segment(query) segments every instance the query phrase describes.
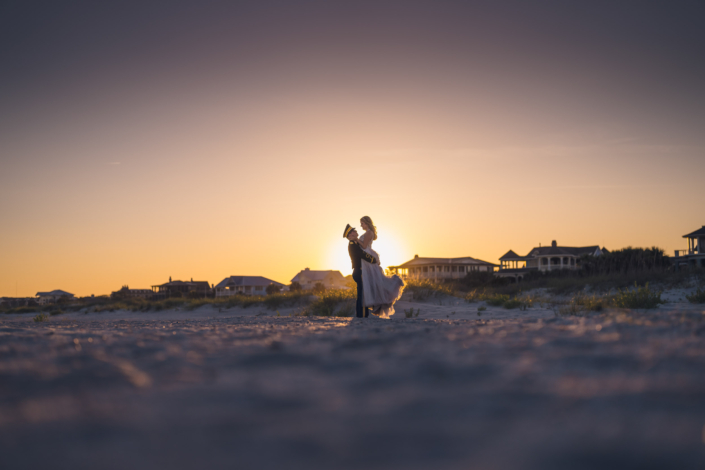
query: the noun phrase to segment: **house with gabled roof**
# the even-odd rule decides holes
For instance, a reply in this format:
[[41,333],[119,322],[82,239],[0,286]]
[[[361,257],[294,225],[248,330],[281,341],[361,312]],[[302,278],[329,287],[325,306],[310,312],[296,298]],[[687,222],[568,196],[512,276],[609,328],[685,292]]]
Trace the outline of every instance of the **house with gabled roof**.
[[318,284],[322,284],[325,289],[348,289],[350,288],[340,271],[328,270],[312,270],[306,268],[299,272],[291,281],[291,283],[299,283],[304,290],[313,289]]
[[274,285],[281,289],[286,286],[283,284],[261,276],[229,276],[215,286],[215,297],[224,297],[241,294],[242,295],[265,295],[267,286]]
[[471,257],[447,258],[442,258],[420,257],[416,254],[413,259],[407,262],[397,266],[390,266],[388,269],[393,273],[398,275],[404,279],[426,279],[436,281],[464,278],[469,272],[493,272],[498,265]]
[[74,294],[61,290],[54,290],[47,292],[37,292],[36,296],[37,298],[37,302],[41,305],[52,303],[55,303],[60,300],[70,300],[75,298]]
[[190,281],[183,281],[177,280],[173,282],[170,276],[169,282],[164,284],[151,286],[154,294],[154,298],[180,297],[184,296],[199,297],[205,297],[211,294],[212,288],[207,281],[193,281],[192,277]]
[[683,266],[698,267],[705,267],[705,224],[702,228],[682,236],[687,239],[688,245],[687,250],[675,250],[674,265],[676,270]]
[[148,299],[152,298],[154,294],[153,290],[149,289],[130,289],[128,285],[125,285],[119,290],[111,293],[110,297],[114,299],[121,298],[137,298]]
[[591,256],[600,256],[607,250],[598,246],[575,247],[559,246],[555,240],[548,246],[541,246],[533,248],[526,256],[520,256],[511,249],[500,258],[500,267],[496,274],[499,277],[505,277],[520,282],[528,272],[535,271],[543,272],[564,269],[574,270],[579,269],[581,257],[586,255]]

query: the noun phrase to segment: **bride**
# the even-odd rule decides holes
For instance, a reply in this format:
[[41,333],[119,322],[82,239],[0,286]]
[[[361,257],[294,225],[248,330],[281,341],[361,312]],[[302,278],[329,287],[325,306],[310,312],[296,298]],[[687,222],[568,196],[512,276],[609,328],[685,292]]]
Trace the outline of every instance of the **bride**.
[[377,230],[369,216],[365,216],[360,219],[361,227],[365,232],[359,239],[360,246],[367,252],[377,259],[377,264],[372,264],[362,259],[362,278],[364,306],[371,308],[372,313],[382,318],[388,318],[395,313],[393,305],[401,296],[405,283],[398,275],[386,276],[380,264],[380,257],[372,248],[372,242],[377,239]]

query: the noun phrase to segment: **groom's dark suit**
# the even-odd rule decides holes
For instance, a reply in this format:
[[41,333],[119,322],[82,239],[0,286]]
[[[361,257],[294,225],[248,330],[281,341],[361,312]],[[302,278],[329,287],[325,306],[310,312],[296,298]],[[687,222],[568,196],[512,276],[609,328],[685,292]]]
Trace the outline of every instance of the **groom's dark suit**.
[[363,250],[357,241],[350,241],[349,244],[348,249],[352,264],[353,270],[352,276],[357,285],[356,317],[369,317],[369,308],[363,308],[363,289],[361,269],[361,262],[363,259],[373,264],[376,264],[376,258]]

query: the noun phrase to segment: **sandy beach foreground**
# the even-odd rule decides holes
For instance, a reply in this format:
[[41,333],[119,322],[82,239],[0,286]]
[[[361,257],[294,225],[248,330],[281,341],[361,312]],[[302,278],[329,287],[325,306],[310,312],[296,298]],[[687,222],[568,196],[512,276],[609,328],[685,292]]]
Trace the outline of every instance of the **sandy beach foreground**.
[[7,315],[0,319],[0,452],[4,468],[125,468],[452,469],[465,468],[516,469],[660,468],[699,469],[705,466],[705,317],[702,306],[673,303],[650,312],[612,311],[580,317],[562,317],[547,309],[533,308],[526,311],[488,310],[477,316],[477,306],[400,303],[398,312],[414,307],[421,310],[419,317],[382,320],[288,316],[294,312],[251,309],[67,314],[36,324],[30,315]]

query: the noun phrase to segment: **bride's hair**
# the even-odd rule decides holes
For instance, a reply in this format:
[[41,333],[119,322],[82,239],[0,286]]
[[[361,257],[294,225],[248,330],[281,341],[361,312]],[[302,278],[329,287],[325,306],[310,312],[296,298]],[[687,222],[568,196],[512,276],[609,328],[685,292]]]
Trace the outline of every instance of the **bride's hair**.
[[377,230],[370,217],[369,216],[365,216],[360,219],[361,223],[363,222],[367,224],[370,228],[373,234],[373,240],[377,240]]

